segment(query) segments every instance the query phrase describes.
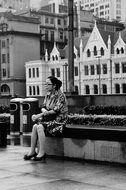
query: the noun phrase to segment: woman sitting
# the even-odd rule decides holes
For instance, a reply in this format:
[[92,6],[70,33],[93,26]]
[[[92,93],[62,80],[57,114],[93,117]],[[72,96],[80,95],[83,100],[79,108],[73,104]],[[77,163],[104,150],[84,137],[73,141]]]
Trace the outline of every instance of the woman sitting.
[[[55,77],[51,76],[46,79],[45,88],[47,93],[45,97],[43,105],[45,106],[41,109],[41,113],[32,116],[32,119],[35,123],[37,120],[37,123],[33,125],[32,133],[31,138],[31,145],[30,152],[24,156],[24,159],[27,160],[33,159],[34,161],[38,161],[45,160],[46,155],[45,152],[44,146],[45,142],[45,134],[47,133],[53,136],[54,136],[57,134],[62,134],[63,128],[67,121],[68,111],[67,103],[65,95],[60,89],[61,85],[62,87],[62,82]],[[36,153],[36,147],[38,143],[38,150]]]

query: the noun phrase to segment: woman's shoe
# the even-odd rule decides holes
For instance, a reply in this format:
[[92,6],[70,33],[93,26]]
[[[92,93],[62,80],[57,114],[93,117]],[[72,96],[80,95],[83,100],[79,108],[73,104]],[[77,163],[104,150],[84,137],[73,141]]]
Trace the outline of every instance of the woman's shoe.
[[34,155],[26,155],[28,154],[24,155],[24,160],[30,160],[32,158],[37,156],[37,153],[32,154]]
[[37,156],[32,159],[35,161],[45,161],[46,157],[46,154],[42,155],[44,156],[38,157]]

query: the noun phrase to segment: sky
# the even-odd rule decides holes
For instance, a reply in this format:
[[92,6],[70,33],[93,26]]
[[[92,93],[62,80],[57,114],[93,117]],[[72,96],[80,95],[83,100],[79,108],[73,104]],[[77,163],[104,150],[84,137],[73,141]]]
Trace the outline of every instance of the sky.
[[43,6],[48,4],[49,0],[31,0],[31,4],[34,8],[38,8],[40,6],[38,5],[42,3]]

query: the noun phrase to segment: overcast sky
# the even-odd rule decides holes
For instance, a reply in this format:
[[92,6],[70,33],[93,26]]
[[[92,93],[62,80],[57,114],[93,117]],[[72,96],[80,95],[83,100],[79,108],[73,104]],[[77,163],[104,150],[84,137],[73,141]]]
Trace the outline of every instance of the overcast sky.
[[34,7],[38,7],[40,3],[41,5],[41,2],[43,6],[48,4],[49,0],[31,0],[31,5]]

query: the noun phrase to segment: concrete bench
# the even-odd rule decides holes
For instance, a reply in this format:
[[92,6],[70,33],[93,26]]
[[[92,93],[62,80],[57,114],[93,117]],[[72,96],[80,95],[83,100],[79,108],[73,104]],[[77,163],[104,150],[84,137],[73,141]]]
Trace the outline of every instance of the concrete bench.
[[46,139],[46,151],[48,155],[52,155],[57,156],[81,159],[84,160],[103,161],[121,163],[126,163],[126,130],[124,129],[114,129],[106,128],[108,129],[102,128],[92,128],[88,127],[78,126],[67,125],[64,129],[63,135],[61,139],[61,137],[51,137],[47,136]]

